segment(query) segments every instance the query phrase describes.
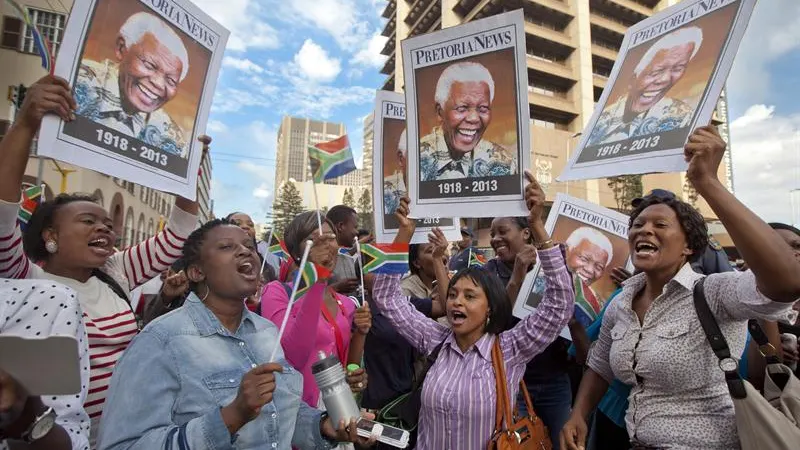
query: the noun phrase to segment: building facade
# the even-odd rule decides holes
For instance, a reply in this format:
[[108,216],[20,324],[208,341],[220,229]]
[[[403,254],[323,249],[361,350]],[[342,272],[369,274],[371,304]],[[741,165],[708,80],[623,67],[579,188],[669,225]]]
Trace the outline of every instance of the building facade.
[[[83,168],[35,156],[35,145],[25,172],[24,185],[45,184],[45,198],[51,199],[60,192],[77,192],[93,194],[108,212],[114,223],[118,248],[125,248],[155,234],[168,216],[174,203],[174,196]],[[29,86],[46,74],[34,47],[31,33],[6,2],[0,2],[1,29],[0,50],[0,88],[5,90],[18,85]],[[20,5],[28,10],[29,14],[52,44],[56,56],[61,43],[73,0],[20,0]],[[211,216],[210,190],[212,170],[210,158],[206,158],[201,169],[202,173],[198,182],[198,199],[201,211],[201,221]],[[8,100],[0,110],[0,139],[14,121],[16,113],[14,105]]]
[[[388,21],[381,34],[389,38],[382,51],[388,58],[380,73],[388,75],[382,89],[402,91],[404,86],[402,54],[399,43],[406,38],[505,12],[522,8],[524,12],[527,50],[528,90],[532,144],[531,154],[532,170],[546,188],[548,200],[553,200],[558,192],[562,192],[608,207],[617,208],[618,204],[608,180],[596,179],[555,183],[555,178],[562,172],[605,87],[627,28],[680,0],[390,0],[382,14]],[[645,175],[642,179],[644,192],[657,188],[667,189],[693,202],[708,219],[715,219],[706,202],[693,196],[683,173]],[[721,179],[730,185],[730,161],[729,155],[720,171]],[[727,111],[725,107],[724,130],[727,134]]]
[[363,186],[372,189],[373,163],[374,139],[374,112],[372,112],[364,118],[363,123],[363,173],[362,178]]

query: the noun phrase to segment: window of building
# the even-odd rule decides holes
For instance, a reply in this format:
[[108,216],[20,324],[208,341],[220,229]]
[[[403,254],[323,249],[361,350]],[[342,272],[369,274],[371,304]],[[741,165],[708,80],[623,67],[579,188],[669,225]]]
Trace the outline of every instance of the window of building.
[[20,49],[23,32],[23,22],[17,18],[10,16],[4,16],[3,21],[2,40],[0,43],[0,47],[18,50]]
[[[32,20],[38,27],[42,33],[51,43],[53,55],[57,54],[59,48],[63,37],[67,16],[63,14],[35,9],[33,8],[28,8],[28,12]],[[22,44],[21,51],[34,54],[39,54],[35,46],[32,31],[25,25],[25,35]]]

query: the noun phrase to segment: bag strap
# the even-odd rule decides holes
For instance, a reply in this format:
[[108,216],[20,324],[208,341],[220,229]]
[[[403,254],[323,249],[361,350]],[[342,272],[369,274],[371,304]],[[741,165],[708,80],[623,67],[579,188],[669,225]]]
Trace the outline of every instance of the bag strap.
[[776,349],[769,341],[766,335],[756,319],[752,319],[748,321],[748,330],[753,339],[758,345],[759,351],[764,358],[767,364],[779,364],[780,362]]
[[429,355],[425,358],[425,362],[418,378],[412,387],[412,391],[421,387],[429,371],[432,367],[439,356],[440,352],[446,341],[447,337],[441,343],[437,345]]
[[694,305],[700,322],[707,339],[711,347],[719,361],[719,367],[725,374],[725,380],[732,397],[736,399],[743,399],[747,396],[744,383],[739,374],[738,369],[738,361],[731,357],[731,353],[726,340],[707,302],[704,290],[704,284],[705,278],[702,278],[694,285],[693,294]]
[[[497,398],[496,407],[495,434],[501,433],[511,425],[512,412],[509,395],[506,384],[506,375],[502,352],[500,347],[499,336],[496,336],[492,351],[492,361],[495,375],[496,391]],[[505,421],[505,428],[503,424]]]

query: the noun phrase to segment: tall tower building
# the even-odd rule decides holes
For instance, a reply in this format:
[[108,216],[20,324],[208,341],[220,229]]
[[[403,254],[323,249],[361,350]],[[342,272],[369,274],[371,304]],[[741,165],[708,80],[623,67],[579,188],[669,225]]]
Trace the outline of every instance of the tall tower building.
[[[402,54],[399,43],[406,38],[521,8],[524,12],[527,50],[528,90],[532,144],[532,171],[546,187],[548,199],[552,200],[559,191],[615,209],[618,205],[608,180],[589,180],[566,182],[555,182],[569,158],[602,93],[612,69],[627,28],[678,1],[669,0],[390,0],[381,15],[388,20],[382,34],[389,38],[382,51],[388,58],[380,73],[388,75],[382,89],[402,91],[404,87]],[[687,200],[692,200],[691,189],[686,189],[685,174],[673,173],[644,176],[642,180],[644,193],[654,188],[668,189]],[[694,203],[707,218],[714,218],[710,208],[700,199]],[[720,169],[722,180],[727,183],[729,167]]]
[[362,184],[368,189],[372,190],[372,168],[373,164],[374,134],[374,113],[372,112],[363,119],[363,155]]
[[[277,147],[275,185],[277,190],[285,182],[293,179],[298,182],[303,182],[310,179],[310,172],[308,162],[308,146],[336,139],[347,133],[344,124],[319,121],[306,118],[283,116],[278,133],[278,143]],[[341,178],[330,181],[334,184],[339,184]]]

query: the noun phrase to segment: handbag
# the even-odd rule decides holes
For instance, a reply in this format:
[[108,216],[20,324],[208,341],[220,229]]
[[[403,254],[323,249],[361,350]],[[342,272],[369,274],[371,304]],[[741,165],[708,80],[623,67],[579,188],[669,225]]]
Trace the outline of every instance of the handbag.
[[767,363],[763,395],[748,382],[740,377],[738,369],[738,361],[731,357],[730,349],[708,304],[703,290],[704,278],[694,285],[693,301],[702,327],[707,339],[719,361],[719,366],[725,373],[725,379],[734,404],[736,424],[742,450],[788,450],[797,449],[800,442],[800,381],[793,375],[791,370],[777,359],[777,353],[755,320],[749,321],[748,328],[754,340],[759,344],[759,348]]
[[421,397],[424,380],[428,372],[434,364],[444,344],[443,340],[426,358],[422,369],[419,375],[414,381],[411,391],[405,394],[400,395],[382,408],[376,414],[376,421],[388,425],[408,431],[412,434],[412,440],[415,440],[421,406]]
[[547,429],[544,424],[534,411],[530,395],[524,382],[520,381],[520,389],[523,394],[529,416],[520,418],[518,413],[512,415],[511,400],[507,387],[505,367],[498,336],[495,340],[492,350],[492,360],[495,377],[497,400],[495,430],[488,444],[488,450],[552,450],[552,446]]

